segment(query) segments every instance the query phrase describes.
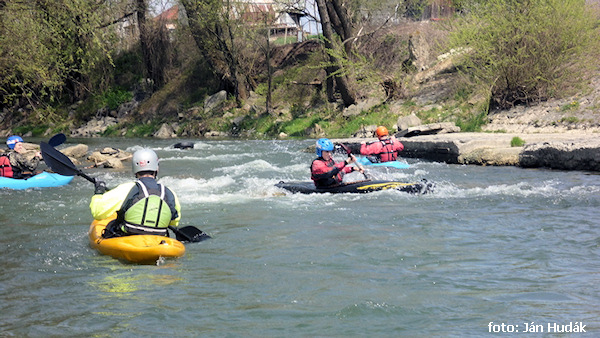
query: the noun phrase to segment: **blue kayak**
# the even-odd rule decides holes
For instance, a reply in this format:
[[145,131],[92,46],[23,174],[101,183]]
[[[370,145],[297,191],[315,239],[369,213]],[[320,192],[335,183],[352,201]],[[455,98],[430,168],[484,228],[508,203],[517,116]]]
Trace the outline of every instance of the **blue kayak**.
[[0,188],[7,188],[16,190],[29,189],[27,188],[55,187],[65,185],[71,182],[74,176],[65,176],[54,173],[43,172],[41,173],[26,179],[16,179],[4,177],[0,177]]
[[376,163],[372,162],[366,157],[357,157],[357,163],[364,166],[381,166],[394,168],[399,169],[406,169],[410,167],[409,164],[403,162],[395,161],[384,162]]

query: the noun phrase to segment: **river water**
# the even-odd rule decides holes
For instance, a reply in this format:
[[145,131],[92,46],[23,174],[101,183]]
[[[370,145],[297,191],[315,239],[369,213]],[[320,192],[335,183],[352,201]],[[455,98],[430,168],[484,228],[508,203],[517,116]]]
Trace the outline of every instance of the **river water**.
[[[149,265],[130,265],[100,254],[89,247],[87,233],[91,219],[88,206],[94,185],[78,176],[68,186],[20,191],[0,190],[0,261],[1,336],[34,336],[127,337],[131,336],[274,337],[394,337],[465,337],[496,336],[503,331],[536,331],[525,336],[542,336],[553,330],[585,330],[589,336],[600,336],[600,176],[593,173],[453,165],[408,159],[412,168],[403,170],[369,169],[373,178],[412,181],[426,178],[437,183],[435,194],[413,195],[392,190],[367,194],[328,194],[290,195],[272,186],[281,180],[309,180],[309,164],[315,155],[304,151],[315,140],[257,141],[195,141],[194,149],[173,149],[174,140],[104,139],[68,140],[90,144],[91,149],[108,146],[134,151],[144,144],[154,149],[161,159],[160,180],[178,193],[182,206],[182,225],[194,225],[214,237],[206,242],[187,244],[185,257]],[[128,163],[126,170],[91,169],[84,172],[113,186],[132,179]],[[351,180],[363,179],[358,172],[347,176]]]

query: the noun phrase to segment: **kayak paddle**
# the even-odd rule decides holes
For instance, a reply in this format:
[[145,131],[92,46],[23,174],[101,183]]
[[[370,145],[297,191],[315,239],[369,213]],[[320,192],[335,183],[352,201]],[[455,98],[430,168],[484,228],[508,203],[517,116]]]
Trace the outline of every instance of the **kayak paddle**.
[[62,144],[66,141],[66,137],[65,134],[61,133],[59,133],[55,135],[48,141],[49,146],[55,147]]
[[[356,166],[362,171],[362,173],[366,179],[370,179],[367,175],[365,170],[363,166],[357,161],[355,161]],[[340,143],[339,143],[338,144],[341,148],[345,150],[348,155],[348,156],[352,156],[351,150],[344,144]]]
[[95,178],[90,177],[77,168],[68,157],[59,151],[49,144],[41,141],[40,145],[42,156],[46,164],[54,171],[62,175],[69,176],[73,176],[77,175],[84,178],[90,182],[94,183],[96,182]]
[[210,239],[211,237],[202,231],[197,228],[193,226],[186,226],[181,228],[177,228],[172,226],[167,227],[172,230],[176,235],[176,239],[182,242],[188,241],[189,242],[200,242],[207,239]]
[[[62,175],[69,176],[78,175],[95,184],[96,179],[89,176],[84,173],[74,165],[72,161],[65,155],[47,143],[41,141],[40,146],[43,158],[47,165],[54,171]],[[174,232],[177,240],[181,241],[198,242],[202,241],[211,237],[202,231],[193,226],[186,226],[180,229],[172,226],[167,227]]]

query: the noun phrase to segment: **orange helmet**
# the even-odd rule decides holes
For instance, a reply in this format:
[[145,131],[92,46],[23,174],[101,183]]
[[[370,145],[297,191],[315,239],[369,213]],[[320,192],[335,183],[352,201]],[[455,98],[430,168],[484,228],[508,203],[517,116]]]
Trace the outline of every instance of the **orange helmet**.
[[380,126],[376,129],[376,133],[378,137],[387,136],[388,134],[388,129],[384,126]]

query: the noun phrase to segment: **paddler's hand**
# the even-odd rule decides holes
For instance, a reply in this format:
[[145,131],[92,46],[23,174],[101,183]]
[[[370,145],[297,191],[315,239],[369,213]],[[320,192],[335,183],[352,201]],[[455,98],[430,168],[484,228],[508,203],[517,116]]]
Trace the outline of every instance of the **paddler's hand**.
[[94,194],[103,194],[106,192],[107,188],[106,189],[106,184],[104,181],[97,179],[95,179],[94,183],[95,187],[95,191]]
[[352,171],[355,172],[357,171],[361,173],[362,174],[366,173],[365,172],[364,168],[360,167],[361,168],[357,167],[352,167]]
[[356,157],[354,155],[350,154],[348,158],[345,160],[346,164],[348,164],[356,162]]

